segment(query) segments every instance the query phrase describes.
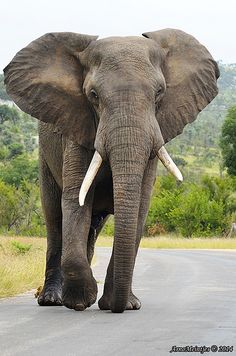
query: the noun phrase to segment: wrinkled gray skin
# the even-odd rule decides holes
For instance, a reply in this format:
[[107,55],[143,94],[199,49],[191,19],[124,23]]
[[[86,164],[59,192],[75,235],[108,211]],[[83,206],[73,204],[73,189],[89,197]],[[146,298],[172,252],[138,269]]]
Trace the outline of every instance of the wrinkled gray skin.
[[[18,53],[5,70],[5,81],[8,92],[20,108],[41,120],[39,127],[40,151],[40,183],[43,208],[46,220],[48,248],[44,289],[37,300],[40,305],[62,305],[77,310],[83,310],[96,302],[97,286],[90,267],[96,239],[109,214],[115,214],[115,236],[113,250],[107,272],[103,295],[99,301],[100,309],[122,312],[126,309],[140,309],[141,303],[132,291],[132,279],[134,264],[148,209],[152,188],[155,180],[157,160],[156,155],[159,148],[182,131],[186,123],[193,121],[197,115],[217,94],[216,80],[219,74],[216,64],[206,49],[190,36],[180,31],[164,30],[147,34],[143,37],[117,37],[99,40],[91,36],[66,33],[45,35]],[[103,157],[103,163],[87,195],[84,206],[79,205],[79,191],[95,149]]]

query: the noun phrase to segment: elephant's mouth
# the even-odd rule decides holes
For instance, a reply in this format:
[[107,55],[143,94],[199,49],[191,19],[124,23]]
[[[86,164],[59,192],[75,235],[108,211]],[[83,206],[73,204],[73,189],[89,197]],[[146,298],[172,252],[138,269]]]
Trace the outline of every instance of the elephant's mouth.
[[[96,151],[95,152],[87,172],[82,183],[79,195],[79,202],[80,206],[83,206],[85,201],[86,196],[100,167],[102,163],[102,158],[100,154]],[[162,162],[165,167],[177,180],[182,182],[183,178],[182,174],[166,150],[163,145],[158,151],[157,156],[161,162]]]

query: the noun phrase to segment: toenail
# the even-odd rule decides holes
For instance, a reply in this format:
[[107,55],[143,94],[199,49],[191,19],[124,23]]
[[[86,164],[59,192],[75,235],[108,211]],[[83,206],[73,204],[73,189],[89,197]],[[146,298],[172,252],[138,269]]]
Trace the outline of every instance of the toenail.
[[84,304],[76,304],[75,307],[76,312],[77,311],[81,311],[85,310],[85,308]]

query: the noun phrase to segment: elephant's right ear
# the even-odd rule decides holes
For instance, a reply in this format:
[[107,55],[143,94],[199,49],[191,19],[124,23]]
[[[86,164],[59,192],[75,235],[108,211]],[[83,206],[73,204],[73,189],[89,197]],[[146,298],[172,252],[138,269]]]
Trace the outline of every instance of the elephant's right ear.
[[24,111],[42,121],[53,124],[61,133],[71,137],[80,144],[88,148],[93,148],[96,131],[93,112],[82,89],[83,83],[83,69],[78,58],[79,53],[83,51],[91,42],[96,40],[97,36],[91,36],[72,33],[65,33],[50,33],[43,36],[32,42],[26,47],[19,51],[10,63],[4,70],[6,88],[7,92],[18,106]]

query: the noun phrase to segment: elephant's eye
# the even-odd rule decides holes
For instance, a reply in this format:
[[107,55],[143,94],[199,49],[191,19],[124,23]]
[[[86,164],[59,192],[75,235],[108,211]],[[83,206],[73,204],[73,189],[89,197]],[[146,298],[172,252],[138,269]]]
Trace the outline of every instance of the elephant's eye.
[[163,92],[163,87],[161,86],[156,90],[155,101],[157,103],[159,101],[162,96],[161,95]]
[[162,87],[159,87],[157,91],[156,92],[156,96],[160,95],[162,93],[163,89]]
[[87,96],[89,100],[95,107],[99,105],[99,98],[97,93],[95,89],[93,88],[89,90]]
[[96,89],[92,89],[91,88],[90,93],[91,98],[97,100],[98,99],[98,95],[96,91],[94,90]]

